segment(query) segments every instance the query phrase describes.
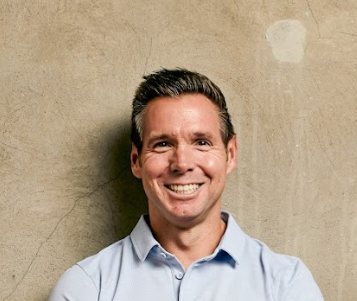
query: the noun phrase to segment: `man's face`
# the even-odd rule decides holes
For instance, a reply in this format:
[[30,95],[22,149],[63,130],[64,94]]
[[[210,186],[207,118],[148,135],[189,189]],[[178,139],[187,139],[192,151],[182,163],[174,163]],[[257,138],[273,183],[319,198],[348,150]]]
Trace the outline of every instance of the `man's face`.
[[222,140],[220,129],[220,122],[217,108],[209,99],[200,94],[186,94],[176,98],[168,97],[162,97],[151,100],[148,105],[144,115],[143,146],[140,155],[134,145],[131,154],[132,173],[137,177],[142,179],[143,186],[148,199],[150,219],[158,219],[182,227],[186,227],[202,221],[214,214],[219,214],[221,204],[220,200],[224,188],[226,175],[234,169],[236,162],[236,153],[237,149],[235,137],[230,140],[226,148]]

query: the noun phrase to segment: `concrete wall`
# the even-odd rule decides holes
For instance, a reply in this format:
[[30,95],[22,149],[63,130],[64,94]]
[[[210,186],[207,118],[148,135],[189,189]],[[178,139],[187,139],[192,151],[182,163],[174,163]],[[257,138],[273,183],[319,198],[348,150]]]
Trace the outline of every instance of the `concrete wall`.
[[145,196],[140,192],[140,183],[131,176],[128,158],[129,148],[129,117],[134,90],[143,75],[159,68],[181,66],[201,72],[212,78],[224,91],[233,117],[239,141],[239,159],[237,171],[229,178],[223,204],[238,220],[243,229],[253,236],[263,240],[276,251],[300,256],[310,268],[328,301],[355,301],[357,296],[357,20],[357,2],[353,0],[275,0],[271,1],[255,0],[185,0],[149,1],[131,0],[66,0],[50,1],[0,0],[0,7],[0,256],[0,300],[44,300],[56,280],[69,266],[129,233],[141,213],[146,211]]

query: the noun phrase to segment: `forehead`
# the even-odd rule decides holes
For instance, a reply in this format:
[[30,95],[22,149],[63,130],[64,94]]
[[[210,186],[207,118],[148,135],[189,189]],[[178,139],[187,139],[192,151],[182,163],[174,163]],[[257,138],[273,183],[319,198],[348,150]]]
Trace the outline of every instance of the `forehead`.
[[216,105],[204,95],[200,94],[184,94],[177,97],[161,97],[155,98],[148,103],[144,116],[144,135],[154,131],[183,131],[185,128],[198,131],[202,131],[202,128],[219,133],[220,126],[219,125],[219,111]]

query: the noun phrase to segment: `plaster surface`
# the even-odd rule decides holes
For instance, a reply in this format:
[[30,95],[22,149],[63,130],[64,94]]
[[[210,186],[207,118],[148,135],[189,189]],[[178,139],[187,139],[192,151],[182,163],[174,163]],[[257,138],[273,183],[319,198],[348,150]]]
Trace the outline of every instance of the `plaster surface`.
[[71,265],[130,233],[141,213],[147,210],[140,183],[131,175],[129,163],[129,122],[132,96],[143,75],[163,67],[185,67],[206,74],[222,88],[232,115],[239,143],[238,168],[229,178],[223,200],[224,207],[232,213],[247,233],[262,240],[276,251],[299,256],[311,270],[327,301],[355,301],[357,297],[357,22],[357,2],[353,0],[340,1],[336,0],[252,1],[232,0],[180,1],[98,0],[18,1],[0,0],[0,247],[0,301],[45,300],[50,290],[61,274]]
[[281,21],[278,21],[273,24],[267,29],[266,38],[271,44],[273,53],[275,58],[283,62],[299,63],[302,59],[304,55],[305,34],[306,30],[302,23],[296,20],[285,20]]

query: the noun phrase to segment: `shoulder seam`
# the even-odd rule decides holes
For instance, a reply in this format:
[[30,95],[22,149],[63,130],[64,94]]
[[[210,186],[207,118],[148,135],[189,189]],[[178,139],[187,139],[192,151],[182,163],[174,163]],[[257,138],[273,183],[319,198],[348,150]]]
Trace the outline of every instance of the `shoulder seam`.
[[80,268],[91,281],[96,289],[98,294],[99,294],[99,289],[90,275],[77,263],[78,264],[74,264]]

